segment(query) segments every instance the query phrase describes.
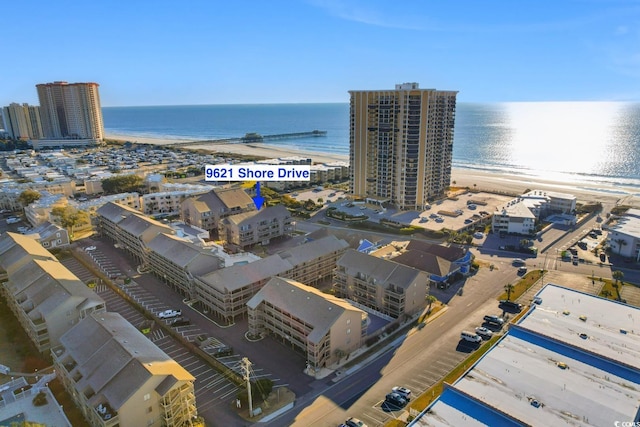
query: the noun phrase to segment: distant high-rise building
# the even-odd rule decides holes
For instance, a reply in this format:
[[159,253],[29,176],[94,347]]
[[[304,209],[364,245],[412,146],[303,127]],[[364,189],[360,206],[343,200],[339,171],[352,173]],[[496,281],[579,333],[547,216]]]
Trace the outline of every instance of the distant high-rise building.
[[402,209],[422,209],[432,200],[442,196],[450,184],[456,100],[457,91],[443,91],[432,89],[419,89],[417,83],[397,84],[395,90],[350,91],[350,158],[351,168],[350,191],[356,196],[368,198],[381,202],[389,202]]
[[43,134],[38,106],[31,106],[25,103],[21,105],[16,102],[2,108],[2,117],[5,130],[11,139],[30,140],[42,138]]
[[104,128],[100,100],[97,83],[70,83],[58,81],[53,83],[40,84],[36,85],[40,103],[42,124],[45,139],[91,139],[102,140],[104,136]]

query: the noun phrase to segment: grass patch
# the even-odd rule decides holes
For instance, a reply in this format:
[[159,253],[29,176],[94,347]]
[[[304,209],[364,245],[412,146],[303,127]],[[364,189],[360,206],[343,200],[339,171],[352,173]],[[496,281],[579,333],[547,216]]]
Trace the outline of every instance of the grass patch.
[[[544,271],[535,269],[529,272],[522,278],[515,283],[514,284],[514,288],[511,294],[511,300],[514,301],[527,291],[528,289],[542,277]],[[504,292],[496,299],[500,300],[507,299],[507,292]]]
[[[411,408],[421,412],[440,396],[444,387],[444,383],[452,384],[458,379],[478,360],[486,353],[501,336],[496,335],[486,342],[477,350],[463,361],[441,380],[437,382],[409,404],[406,409]],[[384,427],[400,427],[405,426],[409,423],[397,419],[393,419],[386,423]]]
[[444,305],[439,301],[435,301],[432,305],[429,311],[427,311],[423,312],[423,313],[418,320],[418,323],[421,323],[425,321],[429,318],[436,314],[436,313],[444,308]]
[[619,280],[617,284],[618,288],[616,288],[616,282],[615,280],[599,278],[595,279],[590,276],[587,277],[592,278],[593,281],[597,280],[604,284],[599,294],[600,297],[602,297],[613,300],[619,300],[620,296],[620,292],[623,286],[624,286],[624,282],[620,281]]

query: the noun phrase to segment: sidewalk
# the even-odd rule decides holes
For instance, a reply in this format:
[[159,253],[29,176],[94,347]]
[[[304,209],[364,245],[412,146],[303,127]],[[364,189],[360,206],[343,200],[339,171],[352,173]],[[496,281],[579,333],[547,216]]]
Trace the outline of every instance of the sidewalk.
[[[397,347],[409,336],[420,331],[425,326],[438,318],[448,310],[448,305],[443,305],[441,309],[431,316],[427,318],[422,322],[413,327],[408,330],[401,328],[392,335],[396,337],[392,341],[378,347],[374,350],[362,360],[357,360],[351,363],[345,363],[342,368],[347,370],[336,370],[336,375],[332,380],[334,383],[339,381],[346,376],[351,375],[370,363],[388,350]],[[364,357],[368,350],[364,350],[355,356],[356,358],[360,356]],[[419,318],[423,315],[421,314],[416,318]]]

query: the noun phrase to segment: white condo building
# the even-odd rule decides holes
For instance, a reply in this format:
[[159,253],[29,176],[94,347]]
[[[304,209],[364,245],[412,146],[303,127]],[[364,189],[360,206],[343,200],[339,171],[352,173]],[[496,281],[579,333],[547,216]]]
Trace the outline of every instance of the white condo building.
[[2,108],[2,116],[4,127],[10,138],[22,140],[39,139],[43,136],[43,132],[40,117],[39,107],[26,104],[12,103],[8,106]]

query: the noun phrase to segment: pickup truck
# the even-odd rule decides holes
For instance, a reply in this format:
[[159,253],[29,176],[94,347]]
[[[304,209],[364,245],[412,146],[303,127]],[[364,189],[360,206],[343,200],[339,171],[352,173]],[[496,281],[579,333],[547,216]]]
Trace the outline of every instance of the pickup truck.
[[158,318],[163,319],[167,319],[176,317],[181,316],[182,313],[181,310],[175,310],[169,309],[158,313]]

